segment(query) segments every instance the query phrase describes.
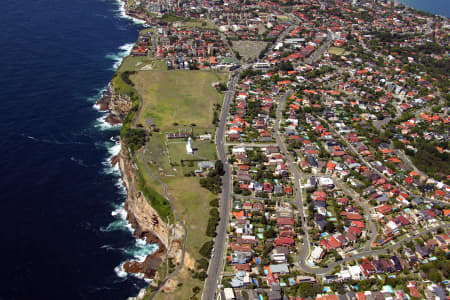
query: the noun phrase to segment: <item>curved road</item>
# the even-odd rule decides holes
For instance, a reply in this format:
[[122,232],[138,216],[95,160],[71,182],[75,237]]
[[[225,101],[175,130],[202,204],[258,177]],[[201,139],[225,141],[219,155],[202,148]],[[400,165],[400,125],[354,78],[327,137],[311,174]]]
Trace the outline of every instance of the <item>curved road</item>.
[[[286,100],[290,95],[290,91],[280,98],[277,109],[276,116],[277,117],[274,128],[275,132],[275,136],[281,152],[286,158],[288,167],[294,178],[296,204],[298,205],[299,217],[302,221],[302,227],[304,232],[303,239],[303,244],[300,253],[298,264],[301,269],[306,272],[318,275],[323,275],[333,271],[334,267],[353,260],[358,257],[379,255],[384,254],[396,249],[402,245],[420,236],[444,227],[450,228],[450,224],[442,224],[426,230],[422,232],[416,230],[410,233],[410,236],[394,244],[382,249],[371,250],[370,247],[372,242],[376,237],[376,229],[373,233],[373,222],[369,222],[371,229],[370,228],[372,238],[366,244],[363,252],[348,255],[339,261],[330,263],[327,267],[319,268],[314,268],[305,263],[310,253],[310,244],[307,225],[303,220],[305,220],[305,216],[303,206],[303,196],[301,192],[300,183],[301,175],[294,162],[292,157],[288,151],[285,144],[279,134],[279,128],[282,116],[282,109]],[[363,209],[368,210],[367,205]],[[366,204],[364,201],[362,204]]]
[[390,253],[394,250],[400,247],[404,244],[413,240],[420,236],[425,235],[436,230],[440,228],[450,228],[450,224],[442,224],[435,227],[426,230],[422,232],[418,232],[417,230],[408,234],[412,235],[394,244],[382,249],[373,250],[365,251],[351,255],[349,255],[343,259],[339,261],[331,263],[325,268],[312,268],[308,266],[305,268],[302,267],[305,271],[319,275],[323,275],[329,273],[334,270],[334,267],[353,260],[363,257],[373,256],[385,254]]

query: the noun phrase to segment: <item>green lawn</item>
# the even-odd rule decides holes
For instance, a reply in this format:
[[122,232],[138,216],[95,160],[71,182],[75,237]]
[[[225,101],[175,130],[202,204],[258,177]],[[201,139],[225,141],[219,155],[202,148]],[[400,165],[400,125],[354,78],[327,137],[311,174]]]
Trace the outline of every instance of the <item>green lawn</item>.
[[330,47],[329,49],[329,53],[336,55],[341,55],[346,51],[342,48],[334,47]]
[[178,141],[176,142],[169,142],[168,147],[172,162],[175,163],[180,164],[182,160],[216,160],[216,149],[215,144],[208,141],[193,141],[192,145],[196,150],[193,155],[186,152],[186,141]]
[[159,171],[163,171],[167,175],[173,175],[176,173],[170,163],[167,153],[166,138],[164,133],[152,133],[152,136],[150,138],[149,143],[146,154],[147,155],[146,159],[151,162],[153,166],[157,167]]
[[127,56],[123,61],[118,71],[118,72],[131,71],[137,71],[158,70],[165,70],[167,69],[165,61],[155,59],[147,56]]
[[[197,279],[192,279],[192,274],[188,269],[195,269],[195,260],[200,259],[201,255],[198,252],[203,244],[210,239],[205,233],[209,214],[209,202],[217,196],[200,186],[198,177],[185,177],[181,174],[176,176],[161,176],[161,178],[167,185],[170,196],[173,198],[175,206],[180,216],[187,227],[188,233],[186,248],[187,250],[185,261],[185,266],[174,279],[178,283],[183,283],[181,287],[176,288],[174,292],[168,293],[160,293],[157,298],[166,300],[177,299],[185,299],[186,295],[192,295],[192,289],[195,285],[203,289],[203,282]],[[162,186],[146,174],[145,179],[147,184],[157,191],[162,192]],[[158,173],[157,168],[150,165],[152,172]],[[138,160],[139,169],[143,169],[142,161]]]
[[218,93],[212,85],[215,82],[227,82],[227,74],[208,71],[192,71],[175,70],[171,71],[151,71],[139,72],[131,77],[137,90],[144,97],[144,107],[137,123],[145,124],[146,118],[153,118],[156,126],[164,131],[171,129],[179,124],[179,126],[188,126],[195,123],[198,127],[207,128],[212,128],[213,109],[215,104],[221,104],[223,100],[223,94]]
[[[212,124],[214,104],[222,104],[224,95],[217,92],[212,85],[215,82],[226,82],[229,74],[206,71],[168,71],[157,67],[153,70],[139,71],[130,77],[139,93],[144,97],[144,106],[137,122],[145,125],[148,118],[153,118],[155,126],[159,128],[161,132],[153,132],[148,142],[145,160],[153,174],[157,175],[167,185],[169,193],[180,216],[188,228],[187,245],[187,254],[185,262],[185,267],[174,279],[183,285],[170,293],[160,293],[156,299],[185,299],[192,295],[192,289],[195,285],[203,289],[203,282],[192,278],[192,274],[187,268],[195,269],[195,260],[202,258],[198,251],[205,242],[212,239],[206,236],[206,230],[210,208],[208,203],[217,196],[200,186],[198,177],[184,177],[185,170],[191,171],[197,167],[196,163],[191,166],[181,166],[181,160],[192,159],[216,160],[216,149],[215,144],[208,141],[195,140],[192,145],[198,150],[193,156],[186,153],[186,140],[166,140],[165,132],[176,132],[181,127],[190,127],[194,123],[194,136],[210,132],[214,135],[215,128]],[[139,155],[137,162],[138,167],[141,172],[147,185],[159,193],[163,193],[161,185],[147,174]],[[135,67],[141,60],[133,59],[123,63],[122,71]]]

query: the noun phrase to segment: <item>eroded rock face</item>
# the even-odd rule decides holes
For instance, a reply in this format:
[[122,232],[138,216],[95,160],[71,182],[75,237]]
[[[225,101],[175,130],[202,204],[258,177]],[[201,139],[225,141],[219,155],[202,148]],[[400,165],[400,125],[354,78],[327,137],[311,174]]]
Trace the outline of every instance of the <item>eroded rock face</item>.
[[[180,225],[170,226],[162,220],[141,192],[136,189],[136,179],[134,175],[137,168],[127,153],[126,147],[122,144],[121,152],[110,160],[113,165],[118,164],[122,175],[123,183],[127,191],[127,198],[125,202],[125,208],[127,212],[127,218],[134,230],[134,235],[138,238],[143,239],[150,244],[158,244],[158,250],[154,253],[146,257],[145,261],[129,261],[124,264],[124,271],[130,273],[138,273],[143,274],[147,278],[151,278],[155,276],[156,272],[163,260],[167,258],[172,258],[177,263],[181,263],[182,241],[184,233]],[[122,123],[131,108],[131,102],[129,97],[124,97],[113,93],[110,88],[97,103],[101,110],[109,110],[109,114],[106,120],[112,124]]]
[[148,255],[143,262],[135,261],[129,261],[124,264],[124,271],[128,273],[143,274],[147,278],[153,278],[162,261],[161,257],[166,251],[165,247],[159,243],[159,248],[156,252],[151,255]]
[[117,124],[122,123],[125,118],[132,107],[132,103],[128,95],[121,95],[113,91],[111,87],[103,93],[102,97],[96,103],[101,111],[110,111],[105,121],[113,125]]
[[119,164],[122,175],[123,182],[127,190],[127,198],[125,202],[125,208],[127,212],[127,219],[133,227],[136,238],[144,239],[149,244],[158,244],[158,250],[154,253],[148,256],[143,262],[135,261],[129,261],[124,264],[124,271],[130,273],[141,273],[147,278],[152,278],[166,255],[169,241],[169,226],[162,220],[140,192],[135,190],[135,178],[133,174],[133,170],[134,166],[125,153],[123,151],[116,157],[112,157],[112,163]]

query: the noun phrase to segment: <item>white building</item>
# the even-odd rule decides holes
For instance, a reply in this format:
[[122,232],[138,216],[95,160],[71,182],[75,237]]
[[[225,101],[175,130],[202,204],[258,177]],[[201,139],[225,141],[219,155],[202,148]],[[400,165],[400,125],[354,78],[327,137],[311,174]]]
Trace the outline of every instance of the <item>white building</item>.
[[194,150],[193,152],[192,144],[192,140],[190,136],[188,139],[188,141],[186,145],[186,150],[188,154],[193,154]]
[[225,300],[231,300],[235,299],[235,295],[233,289],[231,288],[224,288]]
[[361,278],[361,270],[360,266],[356,265],[357,266],[351,266],[349,267],[349,271],[353,280],[360,280]]
[[324,253],[323,249],[319,247],[315,247],[311,253],[311,255],[310,255],[312,259],[316,262],[320,261],[322,258]]

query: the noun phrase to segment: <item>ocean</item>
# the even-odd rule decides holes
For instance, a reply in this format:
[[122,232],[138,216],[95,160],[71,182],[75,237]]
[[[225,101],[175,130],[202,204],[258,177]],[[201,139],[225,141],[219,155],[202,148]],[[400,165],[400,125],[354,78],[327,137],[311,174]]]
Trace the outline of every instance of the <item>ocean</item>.
[[106,114],[97,111],[93,106],[120,63],[121,58],[128,54],[142,26],[125,17],[119,3],[112,0],[75,0],[69,1],[47,0],[5,1],[0,12],[1,75],[0,80],[0,125],[1,147],[0,163],[2,174],[0,182],[2,221],[0,228],[2,268],[0,275],[0,299],[123,299],[137,294],[139,289],[148,285],[145,281],[122,273],[120,266],[127,259],[142,258],[155,250],[155,246],[134,240],[126,220],[122,205],[126,194],[121,184],[118,168],[112,169],[109,158],[120,150],[117,140],[120,128],[107,126],[102,120]]
[[[124,299],[137,294],[138,290],[148,284],[144,280],[124,274],[120,266],[128,259],[141,259],[155,250],[155,246],[146,244],[133,238],[122,206],[125,196],[118,169],[110,166],[109,159],[121,149],[116,143],[120,128],[107,126],[103,121],[105,114],[94,109],[94,104],[107,85],[123,57],[127,55],[142,26],[125,17],[119,3],[113,0],[74,0],[70,1],[48,0],[4,1],[0,13],[0,59],[1,63],[0,90],[1,181],[0,179],[2,223],[0,227],[2,268],[0,275],[0,299]],[[446,1],[417,1],[409,5],[425,3],[431,12],[449,15]]]
[[450,2],[447,0],[396,0],[394,1],[399,2],[413,8],[442,16],[444,16],[448,18],[450,18]]

